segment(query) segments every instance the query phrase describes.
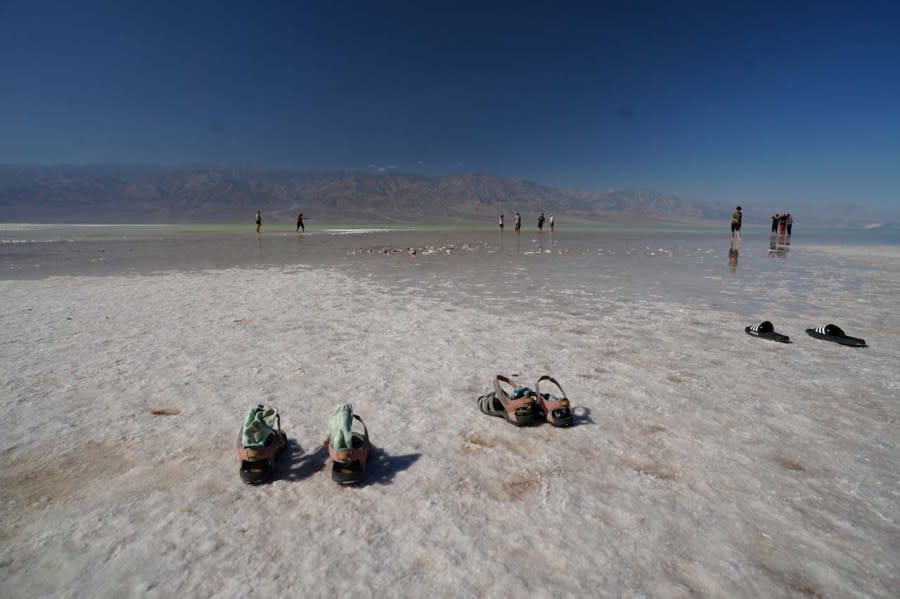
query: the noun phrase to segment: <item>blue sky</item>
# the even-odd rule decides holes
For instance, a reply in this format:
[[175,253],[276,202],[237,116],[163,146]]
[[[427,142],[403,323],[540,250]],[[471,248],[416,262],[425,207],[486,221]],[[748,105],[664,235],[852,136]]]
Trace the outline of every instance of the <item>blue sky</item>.
[[348,169],[445,174],[455,172],[494,173],[558,186],[590,189],[649,188],[690,197],[744,202],[821,202],[897,208],[900,192],[900,3],[593,3],[261,2],[0,2],[0,163],[255,163],[310,169]]

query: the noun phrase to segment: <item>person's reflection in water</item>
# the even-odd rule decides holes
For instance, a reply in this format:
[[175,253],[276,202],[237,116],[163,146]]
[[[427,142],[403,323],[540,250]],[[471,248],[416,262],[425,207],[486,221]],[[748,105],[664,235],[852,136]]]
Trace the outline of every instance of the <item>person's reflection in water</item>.
[[790,237],[780,234],[773,234],[770,239],[770,244],[768,252],[769,256],[774,257],[786,258],[786,256],[790,249]]
[[735,249],[730,249],[729,251],[728,264],[732,272],[736,272],[738,265],[739,254],[739,250]]
[[787,242],[779,246],[778,257],[785,259],[790,250],[790,241],[788,240]]

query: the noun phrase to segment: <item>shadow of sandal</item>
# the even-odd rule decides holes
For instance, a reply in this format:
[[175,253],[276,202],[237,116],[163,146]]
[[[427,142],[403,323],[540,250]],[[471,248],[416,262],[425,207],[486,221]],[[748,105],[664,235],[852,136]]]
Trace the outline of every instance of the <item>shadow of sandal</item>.
[[366,475],[365,484],[390,484],[397,473],[408,469],[420,458],[422,454],[416,453],[404,455],[392,456],[382,449],[372,446],[370,452]]
[[328,453],[325,445],[319,445],[314,452],[305,455],[302,446],[293,439],[289,439],[286,453],[275,478],[279,480],[297,481],[305,479],[325,469]]
[[596,424],[594,420],[590,417],[591,411],[588,407],[580,406],[572,409],[572,413],[574,417],[574,425]]

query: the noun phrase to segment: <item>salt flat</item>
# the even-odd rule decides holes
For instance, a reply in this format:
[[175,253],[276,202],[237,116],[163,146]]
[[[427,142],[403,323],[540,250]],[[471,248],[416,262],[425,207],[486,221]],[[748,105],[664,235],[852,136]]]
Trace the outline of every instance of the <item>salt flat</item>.
[[[0,596],[360,596],[893,597],[900,585],[899,317],[900,264],[883,256],[869,263],[866,252],[805,251],[797,245],[783,261],[766,256],[767,239],[745,238],[740,263],[733,269],[718,239],[677,236],[661,241],[643,234],[567,245],[566,238],[468,236],[457,244],[420,232],[420,245],[386,232],[342,237],[336,259],[321,260],[301,249],[296,257],[213,268],[144,270],[0,280],[0,377],[3,471],[0,477]],[[575,428],[519,428],[479,413],[475,402],[499,372],[532,384],[542,373],[557,377],[577,409]],[[238,477],[234,445],[245,410],[260,401],[278,406],[291,443],[275,483],[246,487]],[[366,422],[376,448],[365,486],[344,489],[332,483],[323,443],[330,408],[349,401]],[[868,340],[870,348],[856,350],[812,339],[802,330],[828,321]],[[795,341],[784,346],[750,338],[742,328],[765,317]]]

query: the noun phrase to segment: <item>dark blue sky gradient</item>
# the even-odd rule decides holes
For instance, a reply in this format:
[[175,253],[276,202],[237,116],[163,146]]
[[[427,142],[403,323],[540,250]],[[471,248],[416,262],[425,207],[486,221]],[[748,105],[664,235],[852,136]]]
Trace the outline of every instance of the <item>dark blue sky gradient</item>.
[[642,187],[693,197],[741,201],[811,201],[896,207],[900,195],[900,3],[677,4],[671,3],[508,4],[400,2],[76,3],[0,1],[0,163],[192,162],[273,164],[308,169],[391,170],[422,173],[489,172],[560,186],[593,189]]

